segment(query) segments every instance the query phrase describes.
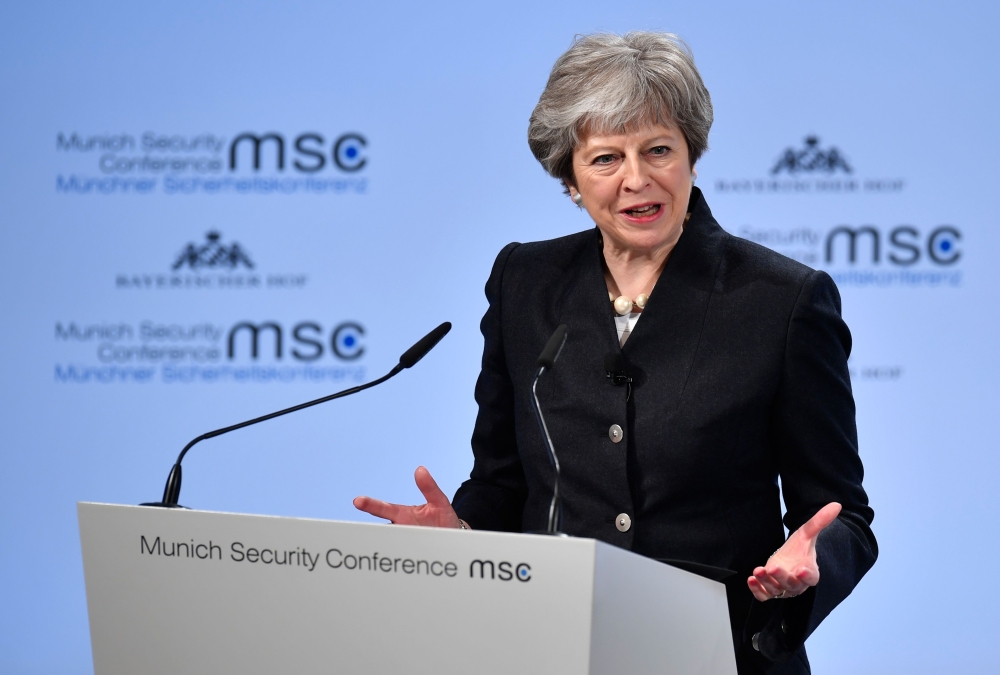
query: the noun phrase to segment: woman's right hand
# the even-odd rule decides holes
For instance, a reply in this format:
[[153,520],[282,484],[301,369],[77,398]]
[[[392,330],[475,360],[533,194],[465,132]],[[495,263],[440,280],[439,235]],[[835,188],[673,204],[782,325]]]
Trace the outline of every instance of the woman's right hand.
[[416,469],[414,476],[416,484],[428,503],[417,506],[410,506],[394,504],[364,496],[356,497],[353,502],[356,508],[371,515],[388,520],[394,524],[434,527],[457,528],[461,527],[461,523],[448,498],[440,489],[426,468],[421,466]]

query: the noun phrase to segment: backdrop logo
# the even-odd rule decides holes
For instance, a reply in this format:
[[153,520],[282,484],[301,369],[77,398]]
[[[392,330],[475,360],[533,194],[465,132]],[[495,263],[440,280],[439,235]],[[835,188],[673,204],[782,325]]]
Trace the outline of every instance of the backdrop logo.
[[259,271],[245,248],[237,242],[226,243],[219,232],[214,230],[206,233],[204,242],[190,242],[178,254],[174,254],[168,271],[125,273],[116,273],[114,284],[117,289],[128,290],[254,289],[300,289],[306,286],[309,277],[304,273],[293,272]]
[[[367,163],[365,152],[368,142],[364,136],[354,132],[342,134],[330,143],[328,155],[325,136],[314,132],[308,132],[296,136],[291,146],[293,157],[291,167],[298,172],[313,173],[321,171],[327,166],[334,167],[343,172],[350,173],[361,171]],[[274,132],[259,134],[246,132],[240,134],[233,139],[229,147],[229,171],[237,171],[239,150],[252,157],[252,166],[254,171],[259,171],[262,166],[262,151],[265,145],[273,160],[272,166],[278,171],[284,171],[286,166],[286,141],[284,135]]]
[[120,133],[88,134],[75,131],[57,133],[55,147],[60,167],[56,177],[56,192],[63,194],[205,194],[357,194],[367,192],[367,179],[363,174],[369,161],[367,136],[354,130],[331,135],[311,130],[293,135],[271,130],[260,132],[247,130],[230,135],[207,133],[192,135],[168,134],[150,131],[140,134]]
[[252,270],[254,265],[244,250],[235,242],[229,245],[220,242],[220,236],[218,232],[213,231],[206,234],[206,242],[200,245],[189,243],[173,264],[172,269],[177,270],[183,267],[187,267],[193,270],[206,269],[235,269],[242,266]]
[[771,170],[771,174],[775,175],[784,172],[791,174],[820,172],[830,174],[840,171],[851,175],[852,170],[838,149],[834,147],[825,150],[820,147],[818,136],[807,136],[804,142],[804,147],[798,150],[788,147]]
[[227,345],[227,355],[230,360],[237,358],[238,354],[237,344],[240,340],[247,345],[250,358],[256,361],[263,351],[259,349],[262,339],[262,334],[266,332],[276,361],[283,359],[286,353],[283,347],[287,335],[292,343],[287,355],[298,361],[309,362],[321,359],[325,352],[324,345],[329,344],[328,353],[343,361],[353,361],[360,358],[365,352],[364,341],[365,329],[356,322],[343,322],[333,328],[329,334],[329,340],[324,339],[323,328],[319,323],[312,321],[299,322],[286,332],[279,323],[272,321],[257,323],[245,321],[236,324],[229,330],[226,341]]
[[738,233],[741,237],[761,244],[808,265],[827,270],[839,285],[864,286],[960,286],[962,282],[963,232],[950,223],[924,228],[908,224],[885,227],[869,224],[854,225],[840,224],[825,230],[802,227],[788,229],[743,227]]
[[824,194],[899,193],[904,189],[905,181],[901,178],[865,177],[856,175],[854,168],[845,155],[838,147],[831,145],[824,147],[817,135],[808,135],[799,147],[787,147],[771,165],[767,176],[732,179],[717,179],[714,184],[715,192],[725,194]]
[[366,372],[363,360],[367,346],[367,331],[358,321],[324,322],[310,319],[291,323],[270,319],[259,321],[242,320],[227,324],[209,322],[171,323],[146,320],[139,323],[125,321],[92,323],[72,321],[56,321],[55,339],[64,360],[55,363],[55,381],[61,383],[145,383],[157,381],[164,383],[272,383],[362,381]]
[[[908,267],[917,264],[923,259],[937,266],[947,267],[955,265],[963,255],[959,247],[962,236],[958,229],[950,225],[936,227],[924,236],[917,228],[909,225],[900,225],[885,232],[871,225],[856,227],[841,225],[830,230],[826,235],[824,261],[829,265],[843,260],[846,253],[846,264],[853,266],[864,260],[874,266],[883,263],[883,250],[887,250],[884,261],[890,265]],[[865,254],[859,251],[864,241]]]

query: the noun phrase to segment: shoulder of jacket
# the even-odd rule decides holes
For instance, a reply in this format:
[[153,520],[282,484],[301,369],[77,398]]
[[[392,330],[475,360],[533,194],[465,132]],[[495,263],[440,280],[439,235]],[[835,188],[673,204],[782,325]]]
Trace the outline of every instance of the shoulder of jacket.
[[804,264],[761,245],[728,233],[724,235],[726,240],[725,258],[727,273],[784,284],[800,285],[816,275],[816,270]]
[[596,244],[596,237],[592,228],[584,231],[548,240],[508,245],[501,253],[507,255],[506,266],[509,271],[540,273],[547,269],[562,270],[568,267],[588,245]]

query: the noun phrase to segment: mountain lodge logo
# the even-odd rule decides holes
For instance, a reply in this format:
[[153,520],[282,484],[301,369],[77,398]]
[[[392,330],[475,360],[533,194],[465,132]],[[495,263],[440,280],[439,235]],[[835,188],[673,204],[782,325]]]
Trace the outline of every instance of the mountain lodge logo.
[[817,136],[811,135],[804,138],[804,147],[797,149],[791,147],[787,148],[771,170],[771,175],[777,175],[783,172],[791,174],[820,172],[830,174],[841,171],[847,174],[854,173],[838,148],[832,146],[828,149],[823,149]]
[[185,267],[191,270],[215,270],[224,269],[235,270],[242,266],[248,269],[253,269],[254,265],[247,253],[237,242],[227,245],[220,241],[221,237],[220,233],[216,231],[211,231],[206,234],[206,241],[201,244],[189,243],[180,254],[173,264],[171,269],[175,271]]
[[906,181],[902,178],[865,177],[856,175],[855,168],[841,149],[833,145],[824,146],[816,133],[805,136],[801,145],[787,147],[771,165],[768,175],[745,178],[730,179],[718,178],[714,181],[714,192],[724,194],[899,194],[904,188]]
[[[162,267],[156,272],[136,272],[115,274],[114,287],[121,290],[189,290],[232,289],[255,290],[259,289],[282,290],[304,289],[308,282],[308,274],[301,272],[283,272],[266,269],[260,270],[247,249],[237,241],[226,241],[220,232],[214,229],[207,232],[202,242],[192,241],[170,258],[172,262],[166,270]],[[162,252],[156,255],[163,262]]]

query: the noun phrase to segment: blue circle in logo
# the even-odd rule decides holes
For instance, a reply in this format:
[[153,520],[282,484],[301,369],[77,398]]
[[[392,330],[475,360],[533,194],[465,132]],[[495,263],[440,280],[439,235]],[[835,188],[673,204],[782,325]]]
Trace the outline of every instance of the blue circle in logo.
[[349,361],[360,358],[365,351],[364,340],[365,330],[361,325],[353,322],[345,322],[335,327],[331,340],[331,347],[334,353],[338,358]]
[[357,148],[353,147],[348,147],[345,151],[345,155],[350,159],[356,158],[358,154]]
[[940,250],[943,252],[949,251],[952,247],[952,243],[947,240],[943,240],[939,245]]

